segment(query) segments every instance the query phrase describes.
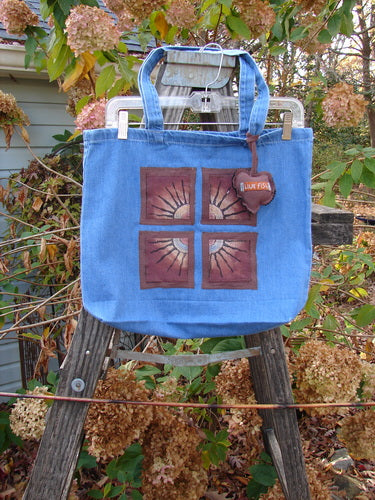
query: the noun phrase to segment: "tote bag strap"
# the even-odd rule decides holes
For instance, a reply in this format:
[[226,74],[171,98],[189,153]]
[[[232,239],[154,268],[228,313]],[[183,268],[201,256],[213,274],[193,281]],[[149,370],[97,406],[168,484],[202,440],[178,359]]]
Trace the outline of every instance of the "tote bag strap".
[[[249,132],[252,135],[259,135],[263,130],[268,111],[269,103],[269,92],[268,87],[257,65],[251,56],[246,52],[239,50],[224,50],[223,53],[230,56],[239,56],[240,62],[239,114],[239,134],[244,135]],[[200,51],[200,47],[178,47],[168,46],[166,47],[160,47],[151,51],[141,66],[138,77],[139,88],[143,103],[145,124],[146,129],[157,130],[163,130],[163,117],[156,88],[151,82],[150,77],[151,73],[157,64],[165,55],[168,50]],[[206,50],[218,52],[218,50],[210,48]],[[255,100],[255,90],[257,90],[257,96]]]

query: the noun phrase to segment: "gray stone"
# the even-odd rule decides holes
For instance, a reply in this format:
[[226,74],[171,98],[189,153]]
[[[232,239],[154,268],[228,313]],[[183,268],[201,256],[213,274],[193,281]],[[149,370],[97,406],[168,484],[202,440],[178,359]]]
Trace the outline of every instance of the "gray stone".
[[350,456],[346,448],[342,448],[342,449],[336,451],[333,455],[330,460],[330,464],[332,465],[334,469],[342,471],[346,471],[350,468],[354,466],[354,462],[352,458]]
[[339,490],[344,490],[346,493],[346,498],[351,500],[364,491],[362,487],[360,482],[354,478],[346,475],[335,474],[334,480],[334,484],[338,487]]

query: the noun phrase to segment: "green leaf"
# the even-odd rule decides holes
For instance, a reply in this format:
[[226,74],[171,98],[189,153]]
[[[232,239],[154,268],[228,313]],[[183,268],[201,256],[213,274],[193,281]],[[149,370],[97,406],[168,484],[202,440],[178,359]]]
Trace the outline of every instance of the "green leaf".
[[336,36],[340,31],[342,15],[341,13],[336,13],[329,19],[327,27],[329,32],[332,37]]
[[113,498],[121,494],[124,488],[123,487],[123,486],[118,485],[120,486],[113,486],[108,495],[108,498]]
[[290,330],[293,331],[299,331],[313,323],[313,319],[309,317],[308,317],[293,321],[290,325]]
[[273,465],[267,464],[256,464],[250,467],[250,472],[254,480],[263,485],[269,487],[274,485],[277,478],[277,474],[275,469]]
[[323,44],[327,44],[331,43],[332,40],[330,32],[326,29],[324,29],[319,33],[317,38],[319,42]]
[[315,300],[319,297],[320,297],[320,288],[321,288],[320,284],[315,284],[310,288],[308,298],[306,303],[304,307],[305,311],[309,314],[311,314],[311,310],[314,304]]
[[272,28],[272,32],[276,38],[280,41],[282,41],[284,37],[284,31],[283,26],[279,18],[278,18]]
[[375,174],[375,158],[365,158],[364,163],[367,169],[371,171],[371,172]]
[[69,15],[70,11],[71,8],[74,3],[69,0],[57,0],[60,7],[63,13],[67,16]]
[[347,173],[340,178],[339,183],[339,188],[341,193],[344,198],[348,197],[352,189],[353,185],[353,179],[351,175]]
[[301,26],[297,28],[296,28],[291,31],[290,37],[290,41],[293,42],[297,41],[304,38],[305,37],[307,32],[305,27]]
[[223,5],[229,8],[231,7],[232,1],[233,0],[219,0],[219,4]]
[[365,327],[375,321],[375,307],[371,304],[367,304],[355,310],[356,316],[355,315],[355,320],[358,326],[361,327]]
[[226,17],[226,23],[230,30],[237,34],[246,39],[250,39],[251,35],[250,31],[248,27],[242,19],[236,16],[230,15]]
[[112,490],[112,484],[110,483],[106,483],[103,490],[103,497],[105,498],[109,498],[109,496]]
[[327,315],[323,322],[322,328],[329,330],[335,330],[339,328],[339,324],[337,320],[333,315],[329,314],[330,315]]
[[143,495],[138,491],[137,490],[133,490],[131,493],[131,498],[134,500],[141,500],[143,499]]
[[253,480],[250,480],[247,486],[246,491],[247,497],[251,500],[258,500],[262,494],[267,493],[268,489],[269,488]]
[[70,49],[67,45],[63,45],[60,51],[55,58],[50,57],[47,61],[47,69],[49,76],[49,81],[53,81],[61,75],[67,67],[71,57],[72,53]]
[[92,490],[88,491],[88,496],[95,499],[102,499],[104,496],[102,491],[100,490]]
[[277,56],[285,53],[287,49],[283,46],[275,45],[271,47],[270,47],[269,51],[272,56]]
[[361,177],[361,182],[367,186],[375,189],[375,176],[366,166],[363,170]]
[[363,167],[363,166],[362,162],[357,159],[355,159],[352,164],[351,167],[351,175],[355,183],[358,183],[362,173]]
[[96,97],[102,96],[110,89],[114,82],[116,75],[115,69],[113,65],[111,65],[104,68],[101,72],[96,82],[95,87]]
[[354,28],[353,21],[351,13],[347,14],[349,15],[344,14],[341,19],[340,33],[350,37],[353,32]]
[[86,450],[82,450],[79,456],[79,458],[77,464],[77,469],[83,468],[88,469],[94,468],[98,465],[97,464],[96,458],[89,454]]

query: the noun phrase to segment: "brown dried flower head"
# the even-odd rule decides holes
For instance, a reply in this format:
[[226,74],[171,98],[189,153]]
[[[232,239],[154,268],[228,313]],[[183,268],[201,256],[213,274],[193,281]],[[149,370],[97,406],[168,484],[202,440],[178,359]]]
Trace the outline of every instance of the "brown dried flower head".
[[366,102],[364,96],[354,93],[353,86],[342,81],[331,88],[322,102],[323,114],[323,118],[327,125],[333,127],[342,127],[357,126],[363,117],[366,107]]
[[[263,447],[261,433],[262,420],[257,411],[250,409],[231,409],[229,414],[223,418],[228,424],[229,437],[233,445],[229,451],[229,455],[234,453],[243,455],[250,466],[253,461],[258,458]],[[223,362],[219,373],[215,378],[215,384],[217,393],[225,404],[256,404],[256,400],[251,381],[249,362],[244,358],[240,360]]]
[[181,500],[199,500],[205,493],[207,486],[207,473],[203,467],[201,454],[197,449],[201,439],[196,429],[188,424],[182,417],[162,407],[155,407],[153,420],[143,438],[143,448],[144,459],[142,467],[142,491],[144,500],[158,500],[162,498]]
[[242,19],[246,24],[250,30],[251,35],[254,39],[269,31],[275,23],[276,15],[274,11],[267,0],[234,0],[233,4],[239,11]]
[[10,145],[11,138],[14,132],[14,126],[17,125],[20,127],[22,135],[27,142],[29,141],[28,135],[25,129],[24,130],[24,125],[30,125],[29,119],[27,116],[17,104],[15,97],[11,94],[4,93],[0,89],[0,127],[4,131],[7,147],[11,146]]
[[4,26],[7,32],[10,34],[22,35],[28,25],[35,26],[39,24],[39,20],[38,17],[23,0],[2,0],[0,4],[0,21]]
[[[324,403],[346,401],[357,401],[357,391],[363,378],[362,371],[362,363],[359,357],[349,349],[329,346],[326,343],[315,340],[307,341],[300,349],[294,366],[295,370],[296,384],[295,394],[296,398],[299,403]],[[345,408],[341,409],[314,408],[305,411],[311,415],[322,415],[332,413],[337,413],[341,414],[347,411]]]
[[[330,488],[332,485],[332,480],[326,472],[324,471],[319,463],[308,463],[306,466],[306,471],[312,500],[326,500],[331,498],[331,492]],[[275,484],[267,493],[260,496],[260,500],[281,500],[284,496],[280,483],[278,480]]]
[[132,0],[124,0],[125,7],[128,12],[135,18],[135,21],[140,21],[145,19],[149,17],[152,12],[161,8],[164,4],[166,0],[138,0],[136,3]]
[[347,447],[350,455],[354,458],[357,459],[375,460],[375,442],[374,438],[375,432],[375,413],[374,409],[370,408],[369,409],[360,411],[354,414],[344,417],[340,424],[341,428],[338,433],[339,439],[343,441]]
[[[96,457],[107,460],[121,455],[130,444],[139,439],[144,431],[150,425],[153,415],[153,409],[149,406],[143,406],[112,404],[91,404],[85,424],[86,436],[89,442],[89,453]],[[105,380],[99,381],[94,397],[125,400],[148,401],[151,392],[145,388],[143,383],[137,381],[134,372],[121,367],[120,369],[109,369]]]
[[[45,400],[41,399],[19,399],[12,409],[10,416],[10,426],[13,433],[25,440],[38,440],[42,437],[45,427],[45,422],[48,409],[49,408]],[[40,395],[51,395],[47,386],[40,386],[31,391],[27,391],[27,394]]]
[[297,3],[301,6],[301,10],[304,11],[313,13],[314,15],[318,15],[323,9],[327,3],[326,0],[296,0]]

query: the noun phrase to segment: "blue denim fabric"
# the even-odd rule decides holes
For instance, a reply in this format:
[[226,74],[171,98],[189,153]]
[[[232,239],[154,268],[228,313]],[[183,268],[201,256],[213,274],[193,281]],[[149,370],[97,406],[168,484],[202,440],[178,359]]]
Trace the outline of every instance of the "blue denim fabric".
[[[282,140],[280,129],[263,130],[268,108],[268,89],[255,63],[248,54],[240,51],[229,51],[233,55],[239,55],[241,63],[240,94],[240,128],[236,133],[163,130],[162,117],[156,92],[150,81],[151,70],[167,49],[163,48],[151,52],[140,70],[139,81],[144,104],[146,129],[129,129],[127,140],[118,140],[115,128],[84,131],[84,187],[82,212],[81,255],[83,306],[94,316],[115,327],[138,333],[179,338],[213,337],[256,333],[288,322],[294,318],[303,307],[307,297],[311,262],[311,238],[310,173],[313,137],[311,129],[292,129],[292,140]],[[260,134],[257,144],[260,171],[272,172],[277,191],[273,202],[259,209],[256,225],[202,225],[202,169],[225,169],[250,168],[252,157],[244,135],[249,129],[252,134]],[[167,226],[141,224],[140,169],[145,167],[176,168],[196,168],[195,193],[195,218],[193,224]],[[158,231],[194,231],[194,288],[160,288],[140,289],[139,232]],[[202,289],[202,232],[257,233],[257,289]],[[254,102],[255,86],[259,97]],[[197,50],[184,47],[180,50]]]

